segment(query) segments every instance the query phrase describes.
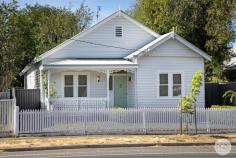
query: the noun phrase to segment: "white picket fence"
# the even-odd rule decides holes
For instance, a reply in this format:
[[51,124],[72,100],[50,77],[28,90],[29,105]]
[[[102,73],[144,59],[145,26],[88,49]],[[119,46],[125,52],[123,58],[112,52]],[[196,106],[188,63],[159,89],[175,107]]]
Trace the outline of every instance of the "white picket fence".
[[0,102],[0,135],[6,133],[13,133],[14,127],[14,115],[16,111],[15,110],[15,100],[13,99],[1,99]]
[[52,98],[49,100],[50,108],[48,109],[55,110],[69,110],[67,109],[73,110],[88,109],[93,108],[98,109],[102,109],[107,108],[107,98]]
[[0,92],[0,99],[10,99],[10,91],[5,91],[7,92]]
[[[100,109],[60,110],[54,110],[50,111],[42,110],[25,110],[19,112],[19,134],[45,134],[49,133],[54,134],[94,134],[117,133],[133,134],[134,133],[180,133],[180,111],[176,108],[141,108],[137,109],[133,108],[131,109]],[[198,131],[203,133],[226,132],[236,131],[236,109],[209,109],[199,108],[197,111],[197,123]],[[193,115],[187,116],[189,117],[183,116],[184,124],[189,123],[189,128],[193,129],[194,122]]]

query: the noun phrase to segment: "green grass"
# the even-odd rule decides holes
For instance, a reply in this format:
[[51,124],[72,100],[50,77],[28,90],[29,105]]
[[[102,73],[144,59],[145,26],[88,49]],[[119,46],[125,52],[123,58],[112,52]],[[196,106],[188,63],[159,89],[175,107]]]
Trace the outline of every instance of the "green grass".
[[212,105],[211,108],[236,108],[236,106],[224,105],[220,106],[222,105]]

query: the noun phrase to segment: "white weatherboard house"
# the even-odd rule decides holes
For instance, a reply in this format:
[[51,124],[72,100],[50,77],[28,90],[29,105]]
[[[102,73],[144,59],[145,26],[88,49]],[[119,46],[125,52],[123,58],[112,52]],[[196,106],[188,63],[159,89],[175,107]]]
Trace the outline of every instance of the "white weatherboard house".
[[[117,11],[97,24],[86,30],[67,40],[61,44],[36,58],[21,72],[25,77],[25,88],[29,89],[33,89],[37,88],[41,89],[41,101],[47,106],[50,104],[70,106],[81,106],[130,107],[176,107],[180,100],[180,96],[186,95],[190,89],[192,77],[196,71],[201,70],[204,72],[204,60],[211,60],[210,56],[189,42],[173,32],[162,35],[160,35],[135,20],[121,11]],[[204,106],[205,101],[204,96],[204,83],[198,100],[198,106]],[[51,95],[52,91],[56,91],[56,94]]]

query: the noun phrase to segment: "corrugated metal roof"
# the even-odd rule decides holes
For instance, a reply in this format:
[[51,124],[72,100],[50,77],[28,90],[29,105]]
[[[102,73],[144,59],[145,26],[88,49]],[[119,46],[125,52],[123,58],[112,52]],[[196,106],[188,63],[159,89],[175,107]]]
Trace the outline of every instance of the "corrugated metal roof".
[[43,65],[46,66],[137,66],[137,64],[127,60],[117,59],[96,59],[98,60],[92,59],[94,60],[86,59],[66,59],[62,60],[51,62]]

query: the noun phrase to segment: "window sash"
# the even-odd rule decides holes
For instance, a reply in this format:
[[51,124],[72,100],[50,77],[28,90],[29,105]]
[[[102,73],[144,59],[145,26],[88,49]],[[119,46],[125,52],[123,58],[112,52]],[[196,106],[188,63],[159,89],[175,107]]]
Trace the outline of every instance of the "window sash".
[[111,75],[109,78],[109,90],[113,90],[113,77]]
[[[64,75],[64,97],[73,97],[74,95],[74,80],[73,75]],[[66,77],[68,79],[68,76],[69,77],[73,77],[69,79],[70,80],[72,80],[68,82],[67,80],[66,82]]]
[[[172,76],[173,83],[172,90],[172,96],[177,97],[177,96],[181,96],[182,94],[182,75],[178,73],[174,73]],[[173,79],[180,79],[176,81],[176,80]],[[180,76],[177,76],[178,75]]]
[[[159,96],[162,97],[168,97],[169,89],[169,84],[167,83],[169,83],[168,79],[169,81],[168,77],[169,77],[168,73],[160,73],[159,76]],[[161,88],[165,87],[165,91],[164,92],[162,91],[163,89]],[[167,80],[166,78],[167,76]],[[165,80],[162,80],[163,79]]]
[[173,91],[172,94],[174,97],[181,96],[182,92],[182,88],[181,84],[175,84],[174,86],[173,84],[172,91]]
[[[167,84],[164,85],[164,84],[160,85],[159,86],[159,96],[162,97],[167,97],[168,95],[168,90],[169,92],[168,88],[169,88]],[[166,91],[160,91],[164,89],[161,88],[165,88]]]
[[182,73],[168,72],[162,72],[158,73],[158,75],[159,80],[158,81],[158,97],[163,97],[163,98],[167,97],[169,98],[173,97],[177,97],[181,96],[183,92],[182,81],[183,77]]
[[[82,75],[78,75],[78,97],[87,97],[88,93],[88,81],[87,83],[88,76],[86,75]],[[81,84],[80,79],[80,77],[85,77],[86,76],[85,81],[85,83]],[[85,92],[82,92],[82,89],[85,88]]]

